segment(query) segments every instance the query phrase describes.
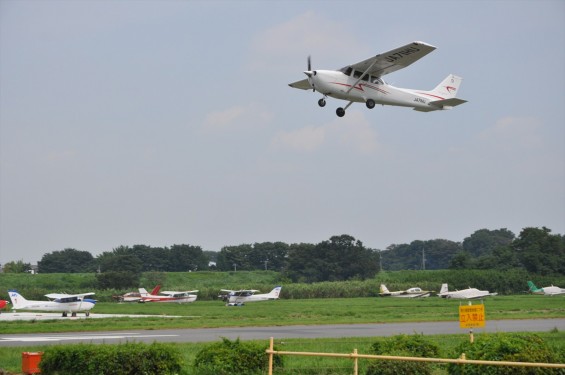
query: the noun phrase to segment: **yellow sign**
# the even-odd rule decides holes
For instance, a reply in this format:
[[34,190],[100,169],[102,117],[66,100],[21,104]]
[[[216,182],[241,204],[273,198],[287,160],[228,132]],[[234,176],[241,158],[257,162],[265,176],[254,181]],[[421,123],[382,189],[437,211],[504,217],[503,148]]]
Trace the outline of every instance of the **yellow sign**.
[[478,328],[485,327],[485,310],[483,304],[478,304],[476,305],[463,305],[459,306],[459,314],[460,328]]

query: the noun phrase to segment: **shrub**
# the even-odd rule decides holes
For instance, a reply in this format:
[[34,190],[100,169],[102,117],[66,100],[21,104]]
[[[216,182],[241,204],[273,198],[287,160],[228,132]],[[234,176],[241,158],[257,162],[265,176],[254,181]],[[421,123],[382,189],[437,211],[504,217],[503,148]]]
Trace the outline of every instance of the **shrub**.
[[[560,362],[560,358],[537,334],[511,333],[499,333],[490,335],[482,335],[478,336],[473,344],[469,342],[465,342],[459,345],[453,355],[459,357],[461,353],[465,353],[466,359],[521,362],[556,363]],[[449,374],[457,375],[462,374],[468,375],[481,374],[503,375],[504,374],[533,374],[565,374],[564,369],[553,369],[529,367],[492,366],[478,365],[462,365],[450,364],[448,367]]]
[[142,343],[127,343],[118,345],[100,345],[88,344],[70,345],[50,347],[44,351],[40,364],[41,374],[68,374],[81,375],[102,374],[107,375],[176,374],[180,373],[182,364],[180,352],[174,346],[165,344],[155,343],[149,345]]
[[[420,357],[439,357],[439,348],[436,344],[425,339],[423,335],[398,335],[375,342],[372,346],[372,352],[377,355],[403,356]],[[381,360],[377,360],[368,366],[366,374],[371,375],[381,374],[384,375],[406,374],[419,375],[428,375],[432,373],[432,367],[429,363],[423,362],[401,361]]]
[[[259,374],[268,367],[268,354],[265,352],[268,346],[263,346],[249,342],[242,342],[238,339],[232,341],[223,337],[221,342],[212,344],[203,349],[197,353],[194,363],[195,374],[202,375],[249,374]],[[282,360],[280,356],[274,356],[273,361],[275,367],[282,367]]]

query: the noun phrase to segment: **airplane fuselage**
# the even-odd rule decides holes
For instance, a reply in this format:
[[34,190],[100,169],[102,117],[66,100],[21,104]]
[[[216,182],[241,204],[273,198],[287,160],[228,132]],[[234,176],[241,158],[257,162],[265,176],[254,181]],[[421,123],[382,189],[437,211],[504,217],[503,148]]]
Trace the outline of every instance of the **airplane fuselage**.
[[433,110],[440,110],[445,108],[434,106],[429,102],[445,99],[424,91],[399,88],[392,86],[377,78],[369,77],[360,80],[353,75],[347,75],[341,71],[325,70],[315,70],[308,79],[315,90],[323,94],[335,98],[355,102],[367,103],[368,99],[372,99],[376,104],[419,108],[426,111]]
[[45,311],[66,312],[73,313],[87,311],[91,310],[95,305],[94,303],[87,301],[65,302],[36,301],[35,301],[28,301],[22,306],[14,307],[13,310],[24,310]]

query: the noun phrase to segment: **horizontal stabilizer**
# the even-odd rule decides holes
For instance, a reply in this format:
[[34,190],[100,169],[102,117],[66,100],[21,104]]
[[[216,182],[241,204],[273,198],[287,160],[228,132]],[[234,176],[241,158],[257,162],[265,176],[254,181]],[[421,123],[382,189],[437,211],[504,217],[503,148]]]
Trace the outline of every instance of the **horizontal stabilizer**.
[[291,83],[288,85],[291,87],[299,89],[308,90],[312,89],[312,87],[309,82],[308,79],[303,79],[303,80]]
[[439,110],[448,110],[458,105],[466,103],[467,101],[462,99],[456,98],[451,98],[447,99],[439,100],[429,102],[429,107],[416,107],[412,109],[422,112],[429,112]]
[[466,103],[467,101],[462,99],[456,98],[451,98],[447,99],[435,101],[430,102],[431,105],[442,107],[445,109],[448,109],[444,107],[454,107],[458,105]]

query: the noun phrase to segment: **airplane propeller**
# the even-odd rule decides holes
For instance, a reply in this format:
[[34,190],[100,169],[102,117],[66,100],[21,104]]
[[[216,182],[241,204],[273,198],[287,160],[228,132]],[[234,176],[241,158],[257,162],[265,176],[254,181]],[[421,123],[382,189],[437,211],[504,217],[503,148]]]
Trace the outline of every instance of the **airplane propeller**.
[[316,75],[316,71],[312,71],[311,56],[312,55],[308,55],[307,60],[307,71],[303,72],[308,76],[308,82],[309,80],[311,87],[312,85],[313,92],[316,92],[316,90],[313,83],[311,79],[312,75]]

